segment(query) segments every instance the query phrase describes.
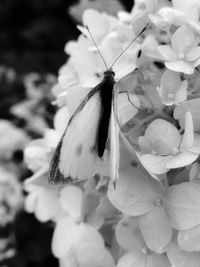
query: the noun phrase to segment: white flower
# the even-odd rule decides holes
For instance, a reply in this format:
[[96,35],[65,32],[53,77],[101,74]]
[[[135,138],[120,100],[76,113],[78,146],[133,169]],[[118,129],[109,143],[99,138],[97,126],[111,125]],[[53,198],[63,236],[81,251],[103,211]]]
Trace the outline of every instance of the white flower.
[[193,128],[193,124],[191,112],[187,111],[185,115],[185,133],[181,136],[175,126],[164,120],[158,119],[152,122],[147,128],[144,136],[139,138],[139,143],[142,153],[138,153],[138,157],[146,169],[153,173],[157,174],[161,174],[165,173],[171,169],[176,168],[183,167],[190,164],[196,160],[200,152],[200,137],[196,133],[194,136]]
[[9,160],[12,158],[13,154],[16,150],[23,150],[24,148],[27,144],[29,140],[29,139],[25,132],[22,130],[14,126],[11,122],[4,120],[0,120],[0,158],[2,159]]

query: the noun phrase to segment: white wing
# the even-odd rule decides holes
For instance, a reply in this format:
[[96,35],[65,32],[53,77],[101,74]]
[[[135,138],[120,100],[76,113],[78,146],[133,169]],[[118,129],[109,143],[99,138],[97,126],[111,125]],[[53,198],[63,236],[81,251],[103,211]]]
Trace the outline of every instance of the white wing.
[[110,172],[111,180],[115,183],[116,181],[119,177],[119,162],[120,158],[119,153],[119,128],[117,120],[117,94],[116,87],[114,91],[113,89],[113,97],[111,113],[110,126]]
[[97,173],[97,171],[102,163],[102,161],[99,157],[97,153],[96,148],[97,135],[101,111],[101,101],[99,91],[98,89],[93,89],[83,101],[77,110],[72,117],[58,146],[53,157],[51,166],[50,171],[50,181],[57,183],[70,182],[76,180],[82,180],[90,178]]

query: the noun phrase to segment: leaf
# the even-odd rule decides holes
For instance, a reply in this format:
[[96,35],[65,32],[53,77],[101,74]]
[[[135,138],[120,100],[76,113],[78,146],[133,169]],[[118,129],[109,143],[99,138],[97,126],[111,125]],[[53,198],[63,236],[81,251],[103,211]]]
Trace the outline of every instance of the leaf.
[[191,229],[179,231],[178,236],[178,243],[181,249],[186,250],[184,251],[192,252],[196,251],[199,252],[200,250],[200,224],[198,224],[198,225],[191,228]]
[[143,215],[139,218],[139,225],[144,239],[146,243],[149,248],[150,249],[157,253],[161,253],[166,245],[168,244],[171,238],[172,233],[172,229],[170,225],[170,222],[167,216],[163,207],[161,206],[155,206],[155,208]]
[[111,203],[119,210],[127,215],[137,216],[146,212],[150,210],[154,205],[153,200],[156,199],[159,194],[159,188],[158,183],[152,181],[147,179],[147,177],[136,168],[128,168],[120,173],[120,178],[116,182],[116,186],[114,189],[113,183],[110,183],[108,189],[108,197]]
[[200,184],[190,182],[186,182],[181,184],[172,186],[167,189],[166,192],[165,200],[164,204],[166,209],[166,211],[170,219],[172,227],[179,230],[185,230],[195,226],[199,224],[200,222]]
[[141,234],[138,223],[138,219],[137,218],[129,217],[126,216],[122,218],[118,223],[115,230],[116,239],[120,246],[126,250],[130,251],[132,250],[136,252],[140,250],[145,246],[145,242]]

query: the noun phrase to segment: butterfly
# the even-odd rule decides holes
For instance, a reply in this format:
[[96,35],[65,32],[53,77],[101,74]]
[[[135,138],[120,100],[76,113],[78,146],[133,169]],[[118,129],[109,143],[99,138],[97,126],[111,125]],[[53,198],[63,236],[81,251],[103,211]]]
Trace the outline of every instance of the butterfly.
[[146,30],[146,26],[122,52],[108,69],[106,63],[97,46],[87,26],[86,27],[107,69],[104,73],[102,81],[87,94],[71,117],[65,130],[63,135],[60,140],[55,151],[51,162],[49,174],[49,181],[56,184],[61,183],[72,183],[76,181],[81,181],[93,177],[101,169],[104,162],[108,140],[109,138],[109,156],[110,176],[112,181],[114,182],[118,179],[119,161],[119,135],[120,129],[117,117],[117,92],[116,87],[115,74],[112,68],[115,63],[118,59],[138,37],[140,35]]

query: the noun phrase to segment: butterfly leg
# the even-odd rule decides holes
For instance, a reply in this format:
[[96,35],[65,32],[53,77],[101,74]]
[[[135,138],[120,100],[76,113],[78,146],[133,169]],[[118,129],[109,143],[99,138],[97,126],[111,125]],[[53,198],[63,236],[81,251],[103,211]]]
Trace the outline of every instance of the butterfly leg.
[[136,106],[130,98],[130,96],[128,92],[129,91],[119,91],[119,94],[124,93],[127,95],[127,98],[131,105],[135,108],[139,110],[142,110],[140,108]]

